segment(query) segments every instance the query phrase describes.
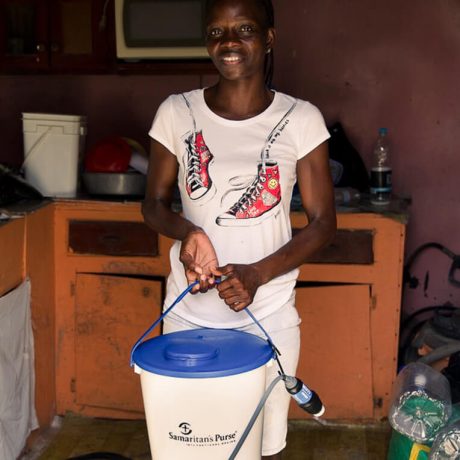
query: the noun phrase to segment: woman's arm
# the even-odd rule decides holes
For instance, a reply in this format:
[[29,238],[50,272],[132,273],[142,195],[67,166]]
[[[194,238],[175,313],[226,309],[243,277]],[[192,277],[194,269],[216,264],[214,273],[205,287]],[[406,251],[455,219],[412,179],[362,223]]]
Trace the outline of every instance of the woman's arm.
[[145,221],[151,228],[164,235],[173,239],[182,240],[191,232],[195,230],[201,230],[185,219],[179,214],[172,211],[171,206],[174,189],[176,183],[178,170],[177,159],[169,150],[156,140],[152,140],[151,143],[149,166],[147,176],[147,185],[145,198],[142,204],[142,212]]
[[145,199],[142,204],[142,212],[146,224],[159,233],[173,239],[182,241],[180,259],[184,266],[186,276],[189,283],[200,280],[200,286],[195,288],[192,292],[207,290],[214,281],[211,271],[217,264],[217,258],[213,247],[209,239],[203,230],[179,214],[172,211],[171,206],[174,188],[176,183],[178,168],[177,159],[169,150],[156,140],[152,140],[151,147]]
[[274,278],[288,272],[304,263],[311,255],[331,241],[335,234],[336,228],[336,218],[333,186],[330,172],[327,142],[324,142],[297,162],[297,181],[303,204],[309,224],[295,234],[290,241],[274,253],[253,264],[246,265],[230,264],[218,269],[216,275],[222,274],[227,277],[218,288],[221,296],[230,307],[236,311],[243,309],[251,303],[259,286],[265,284]]
[[312,255],[321,248],[332,241],[336,230],[336,216],[333,185],[330,173],[328,150],[326,141],[297,162],[297,183],[300,193],[303,207],[308,219],[308,224],[294,235],[293,239],[272,255],[255,264],[261,274],[262,284],[301,265]]

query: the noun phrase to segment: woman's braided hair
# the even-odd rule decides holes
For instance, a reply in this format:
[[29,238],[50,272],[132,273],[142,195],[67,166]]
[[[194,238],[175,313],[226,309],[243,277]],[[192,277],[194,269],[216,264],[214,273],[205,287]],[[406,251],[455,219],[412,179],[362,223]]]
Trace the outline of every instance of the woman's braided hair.
[[[262,9],[264,13],[265,19],[265,28],[274,28],[274,10],[272,0],[254,0]],[[274,69],[274,53],[272,48],[266,55],[264,67],[265,83],[269,89],[272,85],[272,81]],[[207,0],[206,5],[206,16],[214,4],[218,0]]]

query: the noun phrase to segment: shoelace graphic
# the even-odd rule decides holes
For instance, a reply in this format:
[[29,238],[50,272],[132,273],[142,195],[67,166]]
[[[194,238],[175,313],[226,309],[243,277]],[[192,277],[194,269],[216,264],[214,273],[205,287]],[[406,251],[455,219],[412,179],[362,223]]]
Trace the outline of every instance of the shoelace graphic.
[[187,161],[187,176],[186,180],[188,185],[193,189],[200,187],[205,187],[200,174],[200,155],[196,148],[197,142],[197,132],[196,121],[193,112],[192,108],[187,98],[182,93],[182,96],[189,111],[190,116],[192,120],[193,126],[192,133],[186,141],[188,145],[189,149],[189,155]]
[[188,155],[187,164],[187,172],[188,172],[186,180],[188,185],[193,189],[199,186],[203,187],[204,184],[201,178],[200,171],[200,157],[196,149],[196,133],[194,130],[194,134],[190,136],[187,142],[189,149],[190,154]]
[[238,202],[234,204],[231,208],[232,211],[235,212],[242,210],[244,211],[256,201],[258,196],[260,195],[260,191],[264,188],[263,184],[266,180],[265,176],[259,173],[255,178],[251,185],[249,186],[247,190],[238,201]]
[[295,99],[293,103],[287,112],[283,116],[270,133],[266,140],[264,145],[261,151],[261,155],[262,169],[265,175],[265,163],[270,157],[270,151],[272,146],[276,141],[285,127],[289,122],[287,118],[295,108],[297,104],[297,99]]
[[223,194],[221,201],[221,206],[225,198],[229,193],[249,187],[243,195],[231,208],[231,210],[246,209],[248,205],[252,204],[260,193],[263,186],[259,181],[265,182],[266,168],[266,163],[269,158],[269,153],[272,146],[288,122],[287,118],[293,111],[297,104],[297,100],[294,100],[292,105],[275,126],[266,139],[260,154],[261,158],[261,170],[256,175],[244,176],[237,176],[230,179],[229,183],[232,188]]
[[[257,181],[258,175],[246,175],[242,176],[236,176],[228,180],[231,188],[225,192],[222,196],[221,201],[221,205],[223,205],[225,199],[231,192],[247,189],[249,191],[248,187],[252,187]],[[243,196],[239,201],[245,196],[247,192]]]

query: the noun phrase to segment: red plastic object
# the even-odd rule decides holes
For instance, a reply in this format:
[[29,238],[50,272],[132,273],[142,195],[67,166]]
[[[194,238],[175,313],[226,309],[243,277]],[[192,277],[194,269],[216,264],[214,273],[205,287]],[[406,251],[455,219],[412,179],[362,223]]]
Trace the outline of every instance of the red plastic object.
[[127,171],[128,169],[132,153],[131,148],[127,142],[121,137],[112,137],[103,140],[94,145],[86,154],[84,166],[87,172],[114,172],[118,173]]

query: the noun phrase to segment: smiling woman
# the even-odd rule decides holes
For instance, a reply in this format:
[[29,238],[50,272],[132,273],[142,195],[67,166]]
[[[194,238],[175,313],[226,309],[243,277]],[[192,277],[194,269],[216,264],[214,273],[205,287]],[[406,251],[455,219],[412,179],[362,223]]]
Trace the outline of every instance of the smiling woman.
[[[273,7],[270,1],[262,0],[256,4],[250,5],[254,10],[253,14],[257,21],[252,20],[239,14],[238,5],[231,6],[233,9],[233,17],[230,23],[223,23],[220,16],[212,9],[217,0],[209,0],[207,6],[208,16],[206,19],[207,24],[206,31],[206,41],[208,52],[216,67],[221,70],[218,65],[218,60],[216,56],[218,46],[220,45],[221,58],[225,63],[239,62],[238,49],[238,43],[258,43],[262,50],[261,56],[264,63],[263,67],[259,65],[258,70],[263,69],[264,73],[266,86],[270,87],[273,74],[273,48],[275,36],[274,25],[274,16]],[[232,41],[232,34],[236,38]],[[233,51],[235,55],[228,54]],[[209,16],[212,12],[215,16]],[[221,54],[227,52],[227,54]]]
[[[149,133],[152,139],[146,198],[142,208],[146,223],[158,232],[176,240],[171,250],[171,267],[165,305],[169,305],[189,285],[198,281],[192,292],[199,295],[188,296],[164,322],[165,334],[185,328],[204,327],[241,330],[255,334],[259,332],[249,316],[241,311],[249,306],[280,349],[284,369],[288,375],[295,375],[300,346],[299,327],[300,318],[295,307],[295,287],[299,266],[334,236],[336,223],[333,188],[330,173],[326,140],[329,136],[321,112],[310,103],[273,90],[270,85],[275,37],[273,6],[269,0],[209,0],[206,13],[206,44],[208,52],[219,73],[219,80],[214,86],[168,97],[159,108]],[[290,396],[279,384],[272,393],[265,408],[262,447],[263,459],[279,459],[286,444],[287,420]],[[292,235],[289,214],[293,187],[297,180],[309,225]],[[175,183],[179,185],[183,214],[170,211]],[[267,373],[267,386],[277,377],[274,365]]]

